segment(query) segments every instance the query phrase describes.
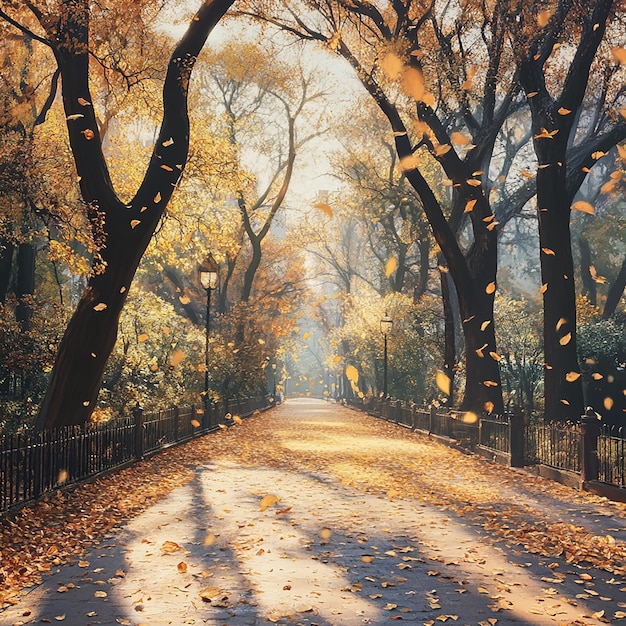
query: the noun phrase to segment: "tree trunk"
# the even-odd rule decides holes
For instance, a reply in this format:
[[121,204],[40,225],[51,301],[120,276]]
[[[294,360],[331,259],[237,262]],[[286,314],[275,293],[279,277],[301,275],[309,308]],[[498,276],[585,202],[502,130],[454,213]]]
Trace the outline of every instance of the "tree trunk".
[[582,293],[588,297],[591,304],[595,306],[597,303],[597,295],[596,284],[590,272],[591,260],[591,250],[588,242],[584,237],[580,236],[578,242],[581,256],[580,263],[580,268],[583,287]]
[[14,246],[12,242],[5,238],[0,238],[0,304],[5,304],[8,293],[11,280],[12,270],[13,266]]
[[624,257],[621,268],[615,280],[610,287],[607,297],[603,314],[603,319],[607,320],[615,313],[618,304],[626,287],[626,257]]
[[157,226],[186,162],[189,143],[189,123],[187,111],[187,94],[193,65],[209,33],[234,0],[214,0],[203,3],[170,59],[163,91],[163,122],[146,175],[135,197],[129,205],[122,204],[114,192],[101,149],[96,120],[89,93],[88,56],[89,10],[86,0],[65,0],[60,20],[53,35],[57,45],[55,52],[62,74],[63,98],[71,146],[79,175],[83,197],[90,208],[92,223],[103,244],[95,270],[62,339],[45,397],[38,418],[37,427],[48,429],[67,424],[79,424],[87,421],[95,407],[106,364],[116,340],[119,317],[138,264]]

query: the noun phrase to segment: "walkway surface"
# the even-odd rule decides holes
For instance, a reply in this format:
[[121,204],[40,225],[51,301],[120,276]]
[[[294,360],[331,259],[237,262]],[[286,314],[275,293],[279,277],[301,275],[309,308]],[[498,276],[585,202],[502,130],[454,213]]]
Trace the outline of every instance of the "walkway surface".
[[[623,506],[458,452],[405,429],[338,406],[311,399],[298,399],[166,453],[185,455],[190,477],[141,513],[117,525],[77,557],[53,569],[40,584],[23,590],[0,614],[0,626],[63,622],[73,625],[223,625],[300,624],[313,626],[456,623],[481,626],[626,623],[626,510]],[[147,459],[136,471],[149,471],[154,459]],[[101,490],[110,477],[99,480]]]

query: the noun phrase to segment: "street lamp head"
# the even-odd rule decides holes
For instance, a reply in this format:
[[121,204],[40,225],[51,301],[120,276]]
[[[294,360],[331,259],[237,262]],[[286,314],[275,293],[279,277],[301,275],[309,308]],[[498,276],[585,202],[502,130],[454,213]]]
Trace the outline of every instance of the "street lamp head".
[[382,334],[386,336],[391,332],[394,323],[392,319],[385,312],[385,316],[380,320],[380,329]]
[[210,252],[199,267],[199,276],[201,285],[207,290],[216,288],[218,283],[219,273],[219,267],[212,254]]

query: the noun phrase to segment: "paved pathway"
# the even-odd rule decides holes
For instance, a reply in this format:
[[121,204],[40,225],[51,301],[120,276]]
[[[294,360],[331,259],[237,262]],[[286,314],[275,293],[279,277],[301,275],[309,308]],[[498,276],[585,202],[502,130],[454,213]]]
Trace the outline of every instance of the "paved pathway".
[[[577,625],[619,621],[622,606],[626,618],[626,581],[602,571],[568,566],[563,559],[545,559],[506,545],[489,534],[481,524],[434,505],[427,500],[365,490],[342,483],[324,466],[300,470],[222,459],[195,467],[195,478],[109,536],[75,563],[58,569],[40,585],[23,593],[18,604],[0,613],[0,626],[58,622],[78,626],[119,624],[159,626],[192,624],[251,626],[275,623],[329,626],[383,625],[391,623],[492,625]],[[256,419],[275,426],[304,424],[325,430],[331,443],[333,428],[338,432],[356,415],[349,410],[316,400],[294,400]],[[599,503],[593,512],[594,531],[625,540],[625,522],[609,504]],[[572,504],[567,511],[580,520],[591,511]],[[536,509],[554,513],[547,495]],[[405,434],[424,445],[433,445],[413,433]],[[496,466],[484,465],[495,476]],[[538,499],[537,493],[520,496]]]

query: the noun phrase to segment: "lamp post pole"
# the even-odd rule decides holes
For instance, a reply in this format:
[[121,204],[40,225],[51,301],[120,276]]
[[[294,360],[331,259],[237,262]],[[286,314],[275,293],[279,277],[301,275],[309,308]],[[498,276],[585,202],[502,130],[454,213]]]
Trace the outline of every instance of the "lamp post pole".
[[386,398],[388,394],[388,335],[391,331],[393,327],[393,321],[385,312],[385,316],[380,321],[380,329],[384,339],[383,364],[383,397]]
[[206,304],[205,335],[205,372],[203,401],[204,407],[204,417],[205,423],[208,427],[209,391],[209,352],[210,322],[211,292],[218,286],[219,272],[219,266],[210,252],[198,269],[199,273],[200,283],[207,293]]

